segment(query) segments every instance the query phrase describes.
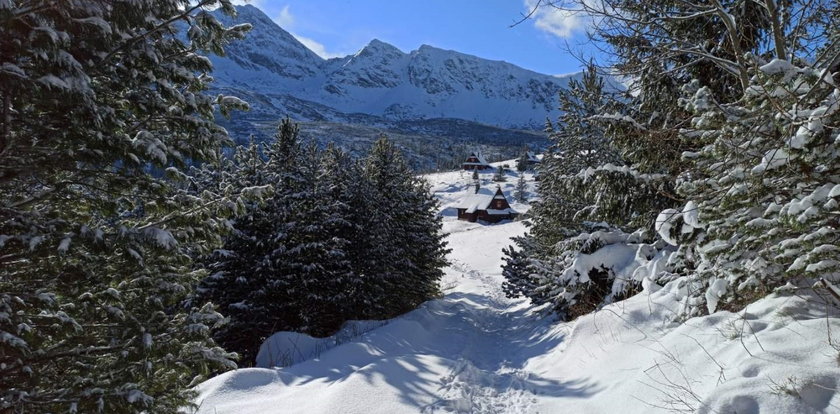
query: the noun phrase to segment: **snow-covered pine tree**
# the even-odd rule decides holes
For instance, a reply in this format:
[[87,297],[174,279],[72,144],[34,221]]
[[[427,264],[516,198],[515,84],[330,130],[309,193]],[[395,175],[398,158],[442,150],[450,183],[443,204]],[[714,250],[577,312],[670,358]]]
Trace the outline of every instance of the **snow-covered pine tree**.
[[527,202],[527,185],[524,173],[520,172],[516,187],[515,188],[514,195],[515,199],[521,202]]
[[[207,251],[218,242],[227,216],[236,205],[215,193],[195,195],[179,188],[187,160],[211,160],[227,139],[226,131],[215,123],[213,112],[245,107],[238,99],[204,94],[212,66],[200,51],[222,52],[227,41],[242,37],[248,26],[224,28],[205,9],[220,6],[229,14],[235,11],[227,1],[141,0],[130,2],[90,1],[80,2],[0,1],[0,191],[0,327],[0,412],[173,412],[191,403],[191,387],[208,372],[234,366],[228,355],[210,339],[210,330],[224,320],[211,306],[198,303],[186,310],[179,305],[204,272],[193,268],[191,256],[194,251]],[[176,36],[176,21],[189,28],[186,37]],[[150,166],[164,175],[147,173]]]
[[382,319],[407,311],[435,295],[446,251],[439,232],[440,219],[434,212],[434,200],[424,182],[413,175],[395,147],[385,140],[380,140],[362,165],[337,148],[329,147],[325,151],[301,143],[297,126],[287,119],[280,124],[275,141],[265,148],[262,156],[255,145],[237,152],[232,162],[238,175],[228,185],[249,188],[269,184],[274,188],[263,203],[249,203],[233,222],[233,232],[227,237],[225,247],[206,259],[213,274],[200,285],[198,300],[211,300],[224,310],[232,321],[216,333],[218,341],[241,354],[245,365],[251,364],[261,343],[274,332],[288,330],[319,336],[332,334],[348,319]]
[[506,169],[503,165],[499,165],[496,170],[493,177],[493,181],[498,182],[502,182],[506,181]]
[[[620,164],[620,159],[605,133],[605,125],[592,119],[609,111],[613,101],[604,91],[602,78],[597,74],[596,67],[590,63],[581,81],[572,80],[568,89],[560,92],[561,110],[565,113],[555,126],[547,123],[552,144],[546,152],[541,164],[539,189],[541,200],[535,204],[532,213],[535,222],[530,232],[538,239],[538,245],[550,246],[575,233],[583,221],[588,219],[607,220],[617,220],[610,214],[605,214],[605,209],[595,210],[592,205],[597,196],[606,192],[604,186],[610,180],[602,180],[601,185],[593,185],[590,181],[595,175],[585,169],[592,171],[597,167],[608,164]],[[609,199],[599,198],[597,200],[605,202]]]
[[302,145],[297,126],[287,119],[281,122],[275,140],[261,153],[255,144],[237,152],[234,159],[240,178],[234,185],[247,187],[269,185],[274,189],[264,203],[251,203],[233,222],[234,231],[226,240],[225,246],[208,259],[212,273],[202,284],[199,298],[218,303],[232,321],[216,333],[217,339],[228,348],[242,354],[242,364],[251,365],[261,343],[275,331],[290,330],[322,335],[333,333],[347,317],[347,292],[352,270],[345,250],[352,227],[346,216],[349,212],[341,187],[348,185],[350,178],[323,164],[320,151],[313,145]]
[[[735,300],[744,295],[753,296],[755,291],[766,292],[789,281],[797,284],[822,278],[835,282],[840,281],[840,263],[837,259],[837,217],[840,212],[840,147],[840,90],[837,86],[838,72],[832,73],[828,67],[810,66],[801,61],[797,66],[781,58],[767,62],[757,62],[756,71],[742,101],[730,104],[717,103],[709,90],[695,82],[686,87],[694,94],[686,105],[697,115],[687,136],[704,144],[700,151],[688,155],[696,167],[691,174],[687,173],[679,191],[690,201],[681,212],[675,211],[675,222],[702,229],[702,238],[697,239],[700,262],[694,300],[688,314],[704,311],[698,306],[705,302],[708,311],[713,312],[719,302]],[[828,66],[830,58],[816,60]]]
[[[272,238],[275,223],[266,206],[268,202],[246,202],[231,221],[232,231],[225,237],[223,246],[202,259],[201,263],[210,273],[198,286],[194,302],[210,301],[217,305],[231,322],[214,331],[214,338],[227,349],[239,353],[243,365],[248,365],[254,349],[258,348],[260,333],[255,333],[250,324],[266,323],[263,316],[264,309],[252,303],[251,295],[265,283],[264,274],[257,272],[257,268],[272,247],[268,241]],[[252,139],[247,147],[238,147],[231,159],[223,161],[222,176],[216,178],[220,181],[210,183],[210,188],[233,188],[235,192],[245,188],[274,188],[274,177],[268,174],[259,145]]]
[[[814,80],[814,71],[822,71],[818,78],[838,80],[836,2],[828,1],[693,2],[608,0],[592,2],[572,1],[579,11],[595,16],[599,23],[593,27],[593,37],[611,44],[618,72],[632,77],[636,93],[628,111],[633,129],[614,136],[613,142],[622,148],[622,155],[638,172],[663,174],[673,183],[681,180],[679,196],[664,187],[662,193],[674,198],[672,207],[664,209],[655,222],[663,240],[679,245],[680,272],[693,273],[695,263],[701,260],[685,313],[700,313],[704,302],[710,310],[722,299],[734,299],[734,292],[757,286],[767,289],[796,273],[808,275],[807,264],[803,270],[787,262],[789,255],[808,252],[807,243],[796,239],[810,231],[806,219],[784,217],[781,207],[795,202],[796,197],[823,197],[815,186],[831,184],[826,175],[816,179],[812,170],[825,168],[813,158],[795,154],[803,148],[788,148],[802,125],[811,125],[810,117],[832,108],[830,87]],[[760,227],[776,220],[790,222],[795,231],[782,224],[778,230]],[[771,246],[788,239],[785,251],[773,257]],[[817,123],[832,124],[831,116],[820,114]],[[684,91],[690,94],[684,106],[678,100]],[[830,265],[821,259],[810,270]],[[702,229],[714,231],[713,241]],[[773,56],[777,60],[775,64],[765,62]],[[683,207],[683,196],[690,199]],[[801,264],[817,259],[802,259]]]
[[442,275],[442,269],[447,263],[445,257],[448,250],[440,232],[441,218],[436,212],[437,201],[429,191],[428,183],[412,174],[400,152],[384,135],[374,145],[365,161],[364,175],[372,183],[373,195],[369,206],[371,219],[377,224],[370,229],[379,239],[375,253],[379,262],[377,282],[383,285],[385,290],[382,302],[385,306],[386,316],[391,316],[410,310],[439,294],[438,282]]
[[301,240],[300,233],[308,223],[297,220],[305,213],[296,210],[307,197],[311,196],[310,187],[315,184],[307,182],[306,169],[304,162],[304,148],[299,138],[299,127],[285,118],[279,126],[274,140],[265,147],[266,162],[264,168],[274,187],[273,195],[259,211],[258,215],[265,216],[265,232],[256,239],[265,246],[260,252],[261,258],[253,263],[252,276],[253,289],[243,302],[248,305],[249,319],[234,321],[248,327],[249,347],[236,350],[245,354],[244,364],[251,364],[260,344],[265,338],[278,331],[305,330],[306,324],[300,311],[302,304],[301,299],[306,293],[302,289],[305,276],[296,272],[309,264],[300,258],[299,244]]
[[527,171],[529,167],[528,160],[528,148],[526,147],[524,151],[517,160],[516,165],[516,170],[521,173]]
[[659,174],[642,174],[631,166],[624,166],[619,147],[611,141],[617,130],[616,123],[631,123],[619,112],[624,106],[604,89],[603,82],[594,65],[590,62],[581,81],[571,81],[569,89],[560,93],[561,110],[565,113],[556,126],[547,125],[552,143],[542,161],[539,187],[540,199],[531,210],[532,224],[529,234],[516,241],[529,257],[526,262],[509,250],[505,275],[513,286],[521,286],[523,280],[533,284],[532,290],[515,289],[536,301],[550,300],[560,314],[566,317],[574,317],[593,310],[602,304],[635,289],[639,282],[616,281],[609,269],[593,268],[586,274],[568,269],[580,255],[590,255],[607,245],[632,239],[635,244],[646,240],[628,235],[638,228],[652,227],[654,219],[663,206],[670,206],[674,201],[662,195],[668,184],[667,176]]
[[474,189],[474,193],[478,193],[481,187],[480,177],[478,171],[479,170],[473,170],[473,172],[471,176],[472,182]]
[[505,257],[505,263],[502,270],[502,274],[505,279],[502,285],[503,290],[508,298],[525,297],[529,298],[534,305],[541,305],[547,302],[549,298],[537,292],[542,283],[541,275],[536,272],[533,265],[536,260],[537,251],[535,251],[534,238],[525,235],[513,239],[516,246],[509,246],[502,251]]
[[359,305],[366,297],[366,293],[358,289],[363,285],[360,269],[357,269],[354,259],[360,256],[353,254],[354,245],[361,241],[365,230],[362,226],[366,203],[360,193],[364,192],[364,184],[360,183],[362,174],[358,164],[347,152],[330,144],[320,155],[320,170],[318,179],[318,197],[323,200],[318,210],[322,215],[322,236],[328,239],[331,249],[325,259],[329,261],[326,284],[321,289],[329,296],[327,301],[322,301],[319,322],[323,332],[330,333],[347,320],[362,319],[363,315],[358,313]]
[[324,162],[334,170],[333,179],[344,183],[339,191],[343,193],[340,197],[347,206],[346,217],[352,227],[345,237],[350,241],[346,249],[353,271],[347,287],[347,319],[380,319],[390,316],[383,299],[391,286],[381,282],[388,278],[391,264],[389,260],[391,249],[387,223],[381,221],[378,204],[386,201],[379,199],[373,183],[368,177],[365,170],[365,160],[351,160],[349,156],[336,148],[326,154]]
[[568,87],[559,92],[560,109],[562,113],[552,137],[551,157],[553,172],[565,174],[574,174],[586,168],[593,168],[607,164],[621,164],[622,160],[614,147],[611,146],[603,124],[599,124],[599,115],[613,113],[618,105],[611,93],[605,90],[603,77],[599,75],[593,62],[588,62],[580,80],[576,79],[570,80]]
[[289,240],[295,244],[286,244],[286,251],[275,262],[282,260],[288,265],[297,261],[298,266],[289,268],[291,276],[297,276],[296,299],[299,304],[300,319],[303,323],[299,330],[315,336],[324,336],[334,333],[348,317],[345,313],[344,306],[349,299],[347,285],[353,273],[346,250],[350,242],[346,230],[352,229],[348,220],[348,208],[340,193],[333,193],[333,186],[348,184],[338,181],[349,177],[339,175],[332,169],[325,169],[321,158],[322,154],[312,142],[303,146],[301,161],[303,186],[292,198],[294,199],[290,223],[296,224],[297,228],[289,228]]

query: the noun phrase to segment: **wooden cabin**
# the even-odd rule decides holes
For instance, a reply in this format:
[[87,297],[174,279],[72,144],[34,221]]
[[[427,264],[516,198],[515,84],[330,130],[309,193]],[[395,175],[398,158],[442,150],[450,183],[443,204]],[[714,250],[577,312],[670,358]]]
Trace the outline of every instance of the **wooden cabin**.
[[460,201],[453,207],[457,209],[458,215],[458,219],[473,222],[480,220],[487,222],[494,223],[508,219],[514,219],[519,213],[512,209],[508,201],[499,186],[495,192],[488,189],[480,189],[475,194],[470,194]]
[[530,165],[536,165],[541,163],[541,161],[534,152],[528,151],[526,152],[526,156],[527,164]]
[[476,151],[470,154],[467,158],[462,164],[462,168],[465,170],[485,170],[493,168],[486,160],[481,153]]

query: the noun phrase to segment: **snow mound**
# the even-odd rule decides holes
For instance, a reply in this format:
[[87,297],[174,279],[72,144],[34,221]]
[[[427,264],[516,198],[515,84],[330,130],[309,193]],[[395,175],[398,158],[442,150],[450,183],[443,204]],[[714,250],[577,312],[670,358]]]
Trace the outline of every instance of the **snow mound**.
[[556,332],[570,331],[563,346],[528,361],[525,370],[567,382],[589,382],[604,390],[590,399],[574,399],[562,395],[541,397],[533,412],[680,412],[757,414],[767,412],[813,413],[840,411],[838,348],[830,343],[826,323],[832,332],[840,328],[837,309],[826,319],[824,307],[815,306],[822,300],[811,291],[794,294],[775,294],[754,303],[737,313],[723,311],[689,320],[682,324],[670,322],[678,313],[686,292],[687,280],[681,278],[652,293],[644,293],[580,318],[574,322],[553,327]]
[[375,321],[349,321],[344,323],[340,330],[331,336],[322,338],[315,338],[305,334],[295,332],[283,331],[275,333],[262,344],[256,358],[256,366],[261,368],[284,367],[318,357],[321,353],[358,337],[364,333],[384,325],[387,321]]

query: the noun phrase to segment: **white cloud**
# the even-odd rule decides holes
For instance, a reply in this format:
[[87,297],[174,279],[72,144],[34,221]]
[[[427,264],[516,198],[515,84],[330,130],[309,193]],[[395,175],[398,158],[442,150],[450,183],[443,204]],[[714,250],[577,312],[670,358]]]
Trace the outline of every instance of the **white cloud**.
[[273,20],[282,28],[288,32],[304,45],[318,55],[325,59],[344,56],[346,54],[335,53],[329,52],[323,44],[311,38],[299,35],[295,31],[297,20],[291,12],[289,5],[285,5]]
[[321,57],[327,59],[337,57],[342,57],[346,55],[346,54],[328,52],[324,45],[310,38],[298,35],[292,32],[290,32],[295,38],[308,48]]
[[294,27],[295,19],[292,15],[290,11],[290,6],[286,4],[282,9],[279,14],[274,20],[280,27],[286,30],[290,30]]
[[544,2],[541,4],[536,0],[525,0],[526,13],[534,11],[531,17],[534,21],[535,27],[550,34],[563,38],[567,38],[585,30],[592,21],[590,17],[580,11],[560,9]]

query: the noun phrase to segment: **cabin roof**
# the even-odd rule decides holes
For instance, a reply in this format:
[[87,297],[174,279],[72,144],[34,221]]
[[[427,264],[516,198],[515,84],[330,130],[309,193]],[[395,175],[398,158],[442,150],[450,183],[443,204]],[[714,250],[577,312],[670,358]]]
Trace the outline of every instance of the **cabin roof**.
[[489,164],[481,153],[482,152],[476,151],[470,154],[467,158],[467,159],[475,157],[479,161],[477,162],[468,162],[466,161],[462,164],[467,165],[489,165]]
[[486,210],[488,214],[507,214],[516,213],[513,209],[509,208],[501,210],[492,209],[488,209],[494,199],[506,199],[506,198],[499,187],[495,191],[481,187],[477,193],[467,195],[453,206],[458,209],[465,209],[467,213],[473,213],[478,210]]

